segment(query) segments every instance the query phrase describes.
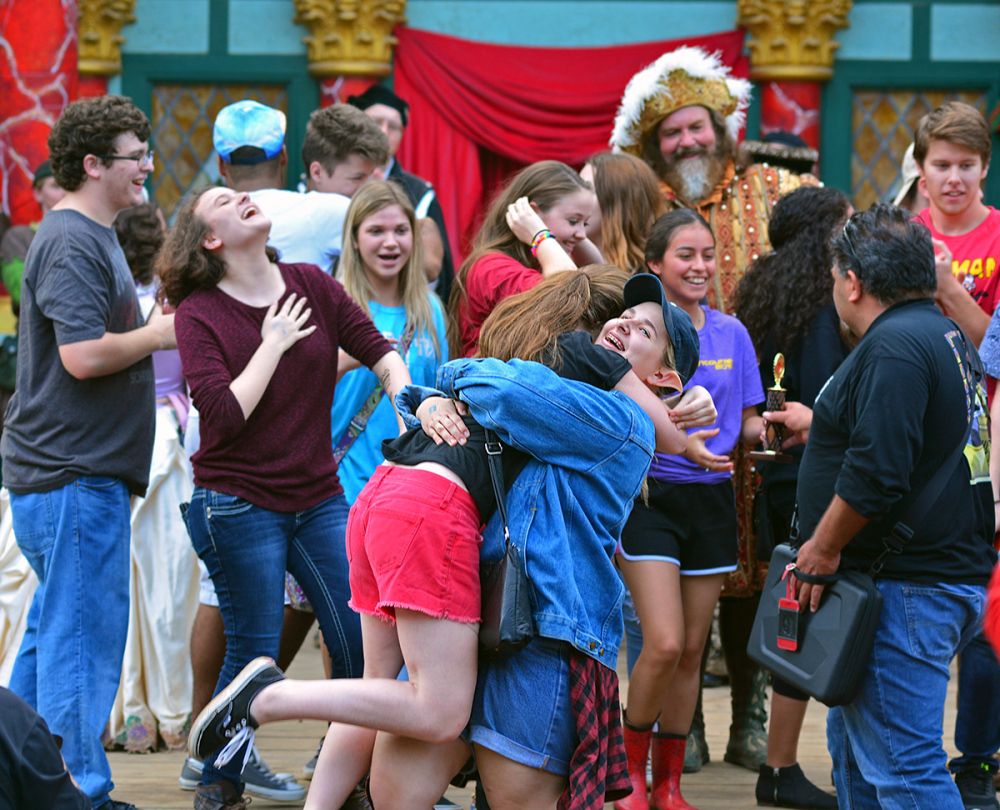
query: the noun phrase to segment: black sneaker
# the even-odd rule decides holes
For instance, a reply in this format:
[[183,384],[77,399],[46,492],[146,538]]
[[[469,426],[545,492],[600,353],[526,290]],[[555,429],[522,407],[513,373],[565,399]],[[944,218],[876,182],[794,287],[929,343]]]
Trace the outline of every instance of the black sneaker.
[[986,763],[982,763],[977,767],[971,767],[956,774],[955,781],[960,793],[965,810],[998,810],[999,806],[993,783],[993,771]]
[[803,810],[836,810],[838,803],[835,797],[825,792],[809,781],[797,763],[791,766],[777,768],[764,765],[760,766],[755,792],[758,805],[791,808],[799,808]]
[[[250,714],[249,707],[256,695],[266,686],[284,679],[284,675],[271,658],[261,657],[252,661],[209,703],[192,724],[188,740],[190,754],[197,759],[203,759],[222,748],[231,749],[220,754],[217,764],[222,764],[233,756],[238,749],[244,745],[252,746],[253,731],[258,725]],[[248,760],[251,750],[248,746],[246,754]]]
[[101,806],[98,810],[138,810],[136,805],[129,803],[111,799]]

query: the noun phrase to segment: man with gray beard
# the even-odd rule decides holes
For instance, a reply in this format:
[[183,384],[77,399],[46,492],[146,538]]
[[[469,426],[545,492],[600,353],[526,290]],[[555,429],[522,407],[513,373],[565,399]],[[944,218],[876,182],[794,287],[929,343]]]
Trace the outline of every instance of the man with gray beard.
[[778,198],[800,186],[817,184],[815,178],[762,164],[746,165],[739,161],[736,140],[743,125],[752,87],[747,80],[733,78],[718,56],[693,47],[682,47],[666,54],[633,77],[624,91],[610,143],[614,150],[627,152],[643,159],[657,172],[668,208],[691,207],[708,219],[717,241],[717,271],[709,298],[711,305],[729,314],[732,294],[750,263],[770,249],[767,234],[769,212]]
[[[694,47],[681,47],[660,57],[629,80],[617,114],[610,143],[614,150],[630,153],[646,161],[657,172],[667,208],[695,208],[709,223],[716,239],[716,270],[707,297],[710,305],[731,315],[732,295],[751,262],[769,251],[768,226],[770,212],[779,198],[801,186],[818,184],[815,178],[764,164],[744,165],[738,158],[737,141],[750,100],[751,82],[733,77],[718,56]],[[748,456],[738,452],[734,477],[738,517],[738,569],[727,577],[720,606],[720,632],[732,689],[733,719],[725,759],[755,771],[766,762],[765,673],[748,659],[745,651],[756,606],[766,576],[767,562],[758,560],[752,526],[753,475]],[[697,770],[708,760],[700,709],[688,744],[685,771]]]

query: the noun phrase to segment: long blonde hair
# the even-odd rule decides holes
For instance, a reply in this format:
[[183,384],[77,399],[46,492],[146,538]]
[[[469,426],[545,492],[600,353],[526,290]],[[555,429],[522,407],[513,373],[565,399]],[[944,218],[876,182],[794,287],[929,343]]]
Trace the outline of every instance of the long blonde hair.
[[412,233],[412,251],[397,279],[408,326],[417,334],[424,330],[431,335],[438,359],[443,356],[438,334],[434,324],[430,293],[423,271],[422,250],[413,207],[406,192],[394,182],[374,180],[363,185],[353,197],[345,219],[342,251],[337,270],[337,276],[350,296],[370,316],[369,302],[373,296],[373,288],[360,254],[357,239],[359,229],[366,219],[390,206],[398,205],[408,219]]

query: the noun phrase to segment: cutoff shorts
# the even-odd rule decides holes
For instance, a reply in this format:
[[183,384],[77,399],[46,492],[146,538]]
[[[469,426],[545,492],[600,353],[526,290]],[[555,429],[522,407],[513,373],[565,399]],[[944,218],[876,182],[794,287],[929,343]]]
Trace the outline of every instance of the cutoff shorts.
[[479,512],[469,492],[443,477],[424,470],[383,465],[377,468],[350,511],[347,528],[347,553],[350,569],[351,608],[393,623],[396,608],[418,611],[432,617],[466,623],[480,622],[479,552],[481,543]]
[[468,736],[470,741],[515,762],[562,776],[567,775],[577,742],[576,720],[571,701],[570,664],[571,646],[565,642],[536,636],[523,648],[503,658],[480,665]]
[[737,519],[732,482],[679,484],[648,478],[648,505],[637,499],[623,531],[619,551],[629,561],[660,560],[679,566],[681,575],[693,576],[727,573],[737,568]]

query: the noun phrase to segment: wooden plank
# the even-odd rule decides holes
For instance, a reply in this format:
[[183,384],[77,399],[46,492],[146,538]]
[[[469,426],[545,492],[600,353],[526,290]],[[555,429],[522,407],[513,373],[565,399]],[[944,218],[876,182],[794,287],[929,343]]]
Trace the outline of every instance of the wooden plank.
[[[699,773],[685,776],[682,783],[685,798],[700,810],[749,810],[757,807],[754,795],[756,773],[722,762],[729,728],[729,689],[723,687],[704,691],[704,701],[707,735],[712,762]],[[117,752],[109,755],[116,787],[114,798],[133,803],[144,810],[172,810],[192,807],[193,793],[181,791],[177,781],[184,759],[183,752],[161,752],[145,755]],[[301,775],[302,766],[314,754],[317,742],[324,732],[324,724],[313,721],[290,721],[266,726],[258,732],[259,749],[273,769]],[[830,789],[830,762],[825,743],[825,706],[812,702],[808,710],[800,744],[800,761],[809,778],[824,789]],[[318,652],[307,642],[291,667],[290,674],[298,678],[322,678]],[[955,680],[953,676],[945,713],[945,749],[952,751],[955,707]],[[467,809],[472,801],[472,791],[452,788],[446,794]],[[264,799],[254,798],[253,808],[279,806]]]

